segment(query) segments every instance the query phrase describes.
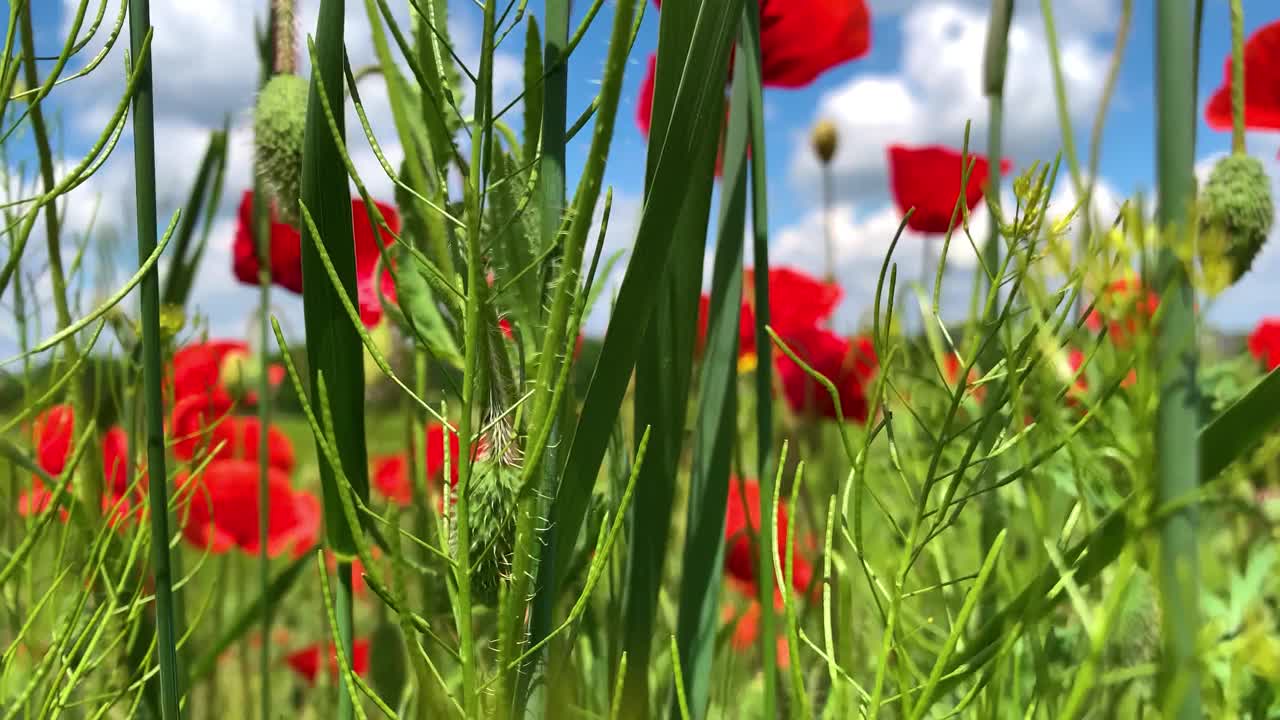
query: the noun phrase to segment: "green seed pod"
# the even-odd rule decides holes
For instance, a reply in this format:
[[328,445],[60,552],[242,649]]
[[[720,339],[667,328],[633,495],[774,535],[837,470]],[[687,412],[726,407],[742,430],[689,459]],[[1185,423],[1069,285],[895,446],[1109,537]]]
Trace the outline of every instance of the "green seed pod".
[[468,511],[471,533],[470,562],[472,569],[472,588],[474,596],[480,603],[496,605],[499,584],[510,572],[515,536],[516,502],[520,470],[496,458],[490,457],[476,461],[472,473]]
[[260,92],[255,110],[255,171],[277,208],[283,221],[296,225],[299,217],[298,202],[300,188],[306,109],[309,88],[306,80],[296,75],[283,74],[273,76]]
[[1223,158],[1215,165],[1200,195],[1200,257],[1210,292],[1219,292],[1237,281],[1247,272],[1266,241],[1274,220],[1274,208],[1269,179],[1261,163],[1251,156],[1233,154]]

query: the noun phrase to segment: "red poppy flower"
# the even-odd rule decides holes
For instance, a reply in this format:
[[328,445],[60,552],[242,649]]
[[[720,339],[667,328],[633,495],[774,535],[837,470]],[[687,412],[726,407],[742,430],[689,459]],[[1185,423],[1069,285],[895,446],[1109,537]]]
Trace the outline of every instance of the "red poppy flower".
[[[389,272],[385,270],[375,279],[374,273],[381,256],[377,237],[381,236],[381,245],[385,246],[395,239],[388,233],[375,233],[363,200],[352,199],[353,232],[358,292],[358,303],[362,320],[366,326],[376,325],[382,317],[382,307],[377,295],[378,285],[389,300],[395,300],[394,283]],[[277,221],[273,208],[270,248],[272,282],[296,293],[302,293],[301,238],[298,229]],[[253,218],[253,193],[248,191],[243,195],[233,247],[233,269],[237,278],[243,283],[257,285],[259,268]],[[391,233],[399,234],[400,219],[394,207],[378,202],[376,206],[381,212]]]
[[1125,348],[1141,328],[1147,326],[1159,307],[1159,296],[1153,291],[1145,288],[1137,278],[1125,277],[1111,283],[1095,303],[1093,309],[1086,318],[1086,327],[1095,332],[1099,332],[1106,322],[1109,339],[1118,347]]
[[[723,605],[722,620],[734,623],[731,639],[732,648],[740,652],[749,651],[756,644],[760,631],[761,605],[757,599],[751,598],[741,612],[737,611],[732,604]],[[775,657],[778,667],[785,669],[789,667],[789,644],[785,633],[780,627],[775,630],[776,639]]]
[[[1280,130],[1280,20],[1260,28],[1249,37],[1244,49],[1245,75],[1245,124],[1247,128],[1258,130]],[[1225,132],[1232,128],[1232,59],[1229,52],[1225,62],[1224,81],[1213,93],[1205,109],[1205,119],[1210,128]]]
[[[412,487],[408,472],[407,455],[402,453],[377,457],[373,461],[372,481],[374,488],[389,500],[403,506],[409,505],[412,501]],[[429,480],[438,482],[443,472],[444,462],[444,427],[437,423],[431,423],[427,426],[425,449],[427,475]],[[450,463],[451,485],[456,486],[458,478],[460,443],[457,434],[450,433]]]
[[[259,552],[259,470],[255,462],[231,459],[212,461],[200,475],[193,477],[182,471],[176,479],[179,499],[179,515],[184,536],[194,545],[219,554],[237,546],[251,555]],[[301,544],[309,547],[314,530],[310,515],[312,510],[319,511],[319,503],[310,493],[294,491],[285,473],[271,467],[268,472],[268,555],[275,556],[287,550],[297,553]]]
[[[234,431],[239,435],[239,442],[235,447],[236,456],[257,463],[259,456],[261,433],[259,419],[255,416],[242,416],[226,419],[233,424]],[[269,466],[288,474],[292,472],[295,462],[295,455],[292,443],[288,436],[275,425],[269,425],[267,432]]]
[[286,377],[287,373],[285,366],[280,363],[270,363],[267,368],[268,383],[273,388],[277,387],[283,382]]
[[75,421],[73,407],[68,404],[59,404],[50,407],[38,415],[33,424],[33,436],[36,448],[37,463],[45,472],[52,476],[59,476],[64,469],[70,450]]
[[191,394],[179,400],[174,407],[171,419],[171,432],[174,438],[173,453],[181,461],[190,461],[201,451],[218,448],[215,459],[232,459],[236,457],[238,439],[234,419],[229,414],[229,407],[220,407],[221,403],[213,397],[201,394]]
[[248,355],[248,345],[240,340],[211,340],[186,345],[175,352],[172,362],[172,382],[173,400],[175,404],[186,398],[199,395],[206,398],[206,404],[219,414],[225,413],[234,403],[222,380],[224,364],[237,355]]
[[408,506],[412,500],[411,482],[408,476],[407,458],[404,453],[382,456],[372,458],[372,469],[371,480],[374,488],[390,501],[402,506]]
[[[771,87],[798,88],[807,86],[827,70],[865,55],[870,49],[871,18],[864,0],[760,0],[760,35],[763,85]],[[660,0],[654,2],[660,8]]]
[[[725,532],[726,546],[724,564],[729,577],[743,584],[750,589],[750,594],[755,596],[758,586],[757,569],[757,551],[751,537],[759,537],[761,520],[761,501],[759,485],[755,480],[742,480],[731,475],[726,509]],[[796,592],[802,594],[808,591],[812,575],[812,568],[803,556],[794,555],[793,586]],[[778,544],[779,552],[785,552],[788,522],[787,511],[780,503],[777,509]],[[771,498],[765,498],[765,502],[771,502]],[[780,563],[781,555],[775,559]]]
[[[842,411],[846,420],[862,423],[867,420],[868,406],[865,387],[879,365],[872,343],[868,338],[860,337],[851,342],[822,328],[813,328],[785,338],[790,348],[814,370],[832,382],[838,391]],[[811,413],[817,417],[836,418],[835,405],[828,391],[785,354],[778,353],[778,369],[784,392],[789,405],[795,413]]]
[[1251,334],[1248,340],[1248,347],[1251,354],[1261,362],[1268,372],[1280,367],[1280,317],[1270,317],[1262,320]]
[[[785,267],[770,268],[768,281],[770,310],[769,325],[785,340],[795,334],[801,334],[819,326],[828,320],[843,296],[843,291],[838,284],[824,282],[793,268]],[[754,367],[756,353],[755,322],[754,271],[749,269],[744,272],[743,301],[739,319],[739,369],[744,371]],[[700,299],[698,326],[698,347],[700,352],[705,343],[708,321],[709,297],[704,294]]]
[[[959,152],[943,146],[909,147],[894,144],[888,148],[891,188],[898,208],[903,214],[915,208],[908,222],[908,228],[921,233],[942,234],[948,231],[957,200],[962,191],[968,209],[972,211],[983,198],[983,189],[989,174],[988,160],[984,157],[970,153],[967,159]],[[967,183],[962,190],[961,183],[964,169],[971,161],[973,165]],[[1009,161],[1003,159],[1000,164],[1001,175],[1006,173],[1013,167]]]
[[[288,655],[285,663],[309,685],[314,685],[319,672],[320,665],[321,645],[317,643]],[[370,639],[354,639],[350,661],[352,670],[358,675],[363,677],[368,674],[370,651]],[[331,642],[328,647],[328,666],[331,679],[337,680],[339,669],[336,648]]]
[[[134,477],[128,469],[127,449],[128,441],[124,429],[114,425],[103,434],[101,450],[105,481],[101,507],[113,525],[140,516],[144,506],[146,482],[145,472],[137,485],[133,483]],[[45,512],[49,509],[54,495],[38,478],[34,478],[31,488],[20,493],[17,508],[20,516],[26,517]],[[67,408],[66,412],[54,418],[55,422],[67,422],[65,429],[69,438],[71,431],[71,412],[69,406],[57,406]],[[47,422],[42,429],[46,432],[59,432],[63,427],[52,428]],[[61,520],[66,521],[68,514],[64,508],[60,513]],[[61,461],[65,466],[66,451],[60,455]]]

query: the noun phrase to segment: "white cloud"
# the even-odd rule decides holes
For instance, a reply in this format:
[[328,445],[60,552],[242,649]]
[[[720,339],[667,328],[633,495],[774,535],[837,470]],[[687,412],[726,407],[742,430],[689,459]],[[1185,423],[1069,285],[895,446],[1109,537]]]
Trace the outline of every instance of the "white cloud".
[[[988,117],[987,101],[982,92],[982,60],[987,28],[986,12],[969,3],[933,2],[915,4],[902,16],[902,63],[896,74],[860,74],[823,97],[814,116],[835,122],[841,139],[832,165],[838,197],[884,196],[887,186],[887,146],[894,143],[961,145],[966,121],[972,123],[970,146],[984,152]],[[1011,25],[1005,96],[1006,109],[1004,132],[1005,154],[1022,165],[1052,156],[1061,144],[1046,40],[1038,19],[1019,16]],[[1109,58],[1107,50],[1095,46],[1086,34],[1060,29],[1060,49],[1070,113],[1077,124],[1093,117]],[[795,180],[809,188],[817,187],[820,169],[805,136],[795,137],[791,171]]]

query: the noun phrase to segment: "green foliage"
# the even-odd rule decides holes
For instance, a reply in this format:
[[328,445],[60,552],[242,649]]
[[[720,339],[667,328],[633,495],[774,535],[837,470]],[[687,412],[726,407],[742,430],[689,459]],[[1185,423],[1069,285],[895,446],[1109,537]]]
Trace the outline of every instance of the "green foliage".
[[1218,160],[1201,192],[1199,215],[1201,229],[1200,242],[1201,260],[1210,292],[1220,292],[1236,282],[1250,270],[1253,262],[1265,243],[1274,221],[1275,210],[1271,194],[1271,181],[1259,160],[1251,156],[1232,154]]

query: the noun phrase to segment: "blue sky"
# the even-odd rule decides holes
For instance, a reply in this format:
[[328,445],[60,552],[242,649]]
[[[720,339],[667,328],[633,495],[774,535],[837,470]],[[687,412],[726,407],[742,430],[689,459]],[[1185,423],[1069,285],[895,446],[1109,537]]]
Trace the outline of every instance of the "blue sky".
[[[889,142],[960,144],[965,120],[973,120],[975,147],[982,150],[986,124],[980,79],[986,8],[984,0],[868,0],[874,20],[870,53],[831,71],[803,90],[767,90],[766,105],[771,231],[775,261],[820,271],[822,214],[816,164],[808,151],[807,130],[819,118],[831,119],[841,131],[841,145],[834,162],[836,205],[827,216],[837,237],[837,274],[846,288],[846,300],[837,317],[838,330],[853,331],[865,318],[874,276],[898,220],[887,194],[884,148]],[[244,335],[256,294],[231,277],[229,252],[239,194],[250,183],[251,134],[248,130],[257,70],[252,38],[253,17],[262,15],[266,0],[223,0],[213,3],[166,0],[153,3],[162,225],[186,193],[210,129],[232,120],[232,153],[223,206],[195,298],[214,334]],[[1103,137],[1098,211],[1132,192],[1151,189],[1153,172],[1153,0],[1136,0],[1133,29]],[[1018,168],[1053,156],[1061,145],[1039,2],[1021,1],[1014,21],[1007,93],[1006,150]],[[1121,0],[1052,0],[1077,146],[1083,158],[1114,41]],[[615,210],[607,244],[612,250],[628,248],[639,207],[646,142],[634,123],[636,96],[649,53],[655,48],[658,12],[650,6],[628,68],[606,181],[615,188]],[[115,51],[93,75],[59,88],[54,106],[68,157],[84,152],[118,95],[124,69]],[[129,136],[101,174],[77,190],[68,206],[68,228],[83,233],[95,216],[94,238],[127,234],[132,200]],[[1269,279],[1280,275],[1280,243],[1272,241],[1250,276],[1211,307],[1210,321],[1229,330],[1249,329],[1261,316],[1280,313]],[[608,0],[570,65],[570,119],[588,105],[597,90],[614,4]],[[1201,105],[1222,79],[1222,64],[1230,48],[1226,0],[1207,0],[1199,92]],[[52,54],[67,30],[75,0],[35,3],[41,54]],[[470,63],[478,56],[479,23],[474,4],[455,1],[450,24],[459,54]],[[523,32],[514,32],[500,49],[496,72],[499,96],[513,98],[520,81]],[[349,48],[356,66],[373,60],[362,1],[347,0]],[[399,155],[383,93],[373,78],[360,88],[386,150]],[[390,197],[390,187],[367,148],[354,147],[357,164],[377,195]],[[1211,131],[1200,120],[1197,157],[1204,165],[1228,148],[1229,136]],[[1280,18],[1280,5],[1271,0],[1244,0],[1249,29]],[[1252,135],[1249,147],[1274,174],[1280,136]],[[965,258],[959,255],[948,295],[967,307]],[[278,312],[300,329],[300,301],[277,292]],[[570,182],[586,154],[584,139],[569,149]],[[317,0],[301,0],[303,32],[313,29]],[[903,253],[900,272],[910,278],[918,271],[918,253]],[[10,165],[24,159],[21,148],[10,156]],[[588,3],[578,0],[573,10],[581,16]],[[603,328],[604,316],[596,316],[591,327]]]

